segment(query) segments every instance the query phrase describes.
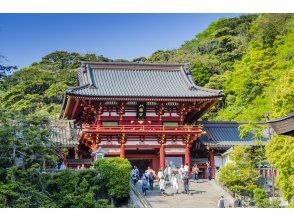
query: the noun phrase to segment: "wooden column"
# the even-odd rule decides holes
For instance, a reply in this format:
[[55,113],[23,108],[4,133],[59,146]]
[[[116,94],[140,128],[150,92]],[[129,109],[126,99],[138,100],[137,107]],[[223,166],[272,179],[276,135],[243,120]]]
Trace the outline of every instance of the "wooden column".
[[164,147],[163,143],[160,147],[160,169],[163,168],[164,170],[165,166],[165,156]]
[[187,163],[190,168],[190,146],[186,146],[185,149],[185,166]]
[[164,170],[165,166],[165,156],[164,145],[166,141],[166,136],[167,135],[163,134],[162,135],[158,137],[158,141],[160,144],[160,149],[159,153],[160,159],[160,169],[163,168]]
[[125,151],[126,136],[124,133],[123,133],[121,137],[120,144],[121,144],[120,149],[120,157],[122,158],[126,158]]
[[214,156],[214,152],[211,148],[209,151],[209,157],[211,169],[211,178],[214,179],[215,179],[215,163]]
[[156,113],[159,117],[159,121],[162,121],[162,116],[164,115],[165,107],[165,103],[158,103],[156,109]]
[[121,145],[120,150],[120,157],[122,158],[126,158],[125,153],[125,147],[122,143]]
[[126,102],[119,102],[118,104],[117,113],[119,116],[119,124],[121,124],[124,113],[125,115],[126,106]]
[[99,102],[98,106],[96,108],[95,113],[94,111],[95,115],[96,125],[101,125],[101,123],[100,119],[102,114],[103,114],[104,110],[104,102]]
[[[186,145],[185,148],[185,160],[184,164],[186,165],[187,163],[189,167],[190,165],[190,149],[193,139],[191,136],[191,134],[188,134],[184,137],[184,141]],[[190,128],[188,126],[188,132]]]
[[78,151],[78,147],[74,147],[74,152],[75,154],[74,159],[79,159]]

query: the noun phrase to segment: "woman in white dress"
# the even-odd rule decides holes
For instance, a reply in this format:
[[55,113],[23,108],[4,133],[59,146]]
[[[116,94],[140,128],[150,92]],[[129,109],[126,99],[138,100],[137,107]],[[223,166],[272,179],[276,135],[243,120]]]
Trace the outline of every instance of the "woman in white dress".
[[171,179],[174,193],[175,194],[173,195],[178,194],[179,185],[178,180],[178,179],[177,175],[178,175],[180,174],[176,174],[174,176],[173,174],[172,181]]
[[164,195],[165,197],[165,182],[164,175],[162,175],[159,181],[159,184],[160,190],[163,196]]

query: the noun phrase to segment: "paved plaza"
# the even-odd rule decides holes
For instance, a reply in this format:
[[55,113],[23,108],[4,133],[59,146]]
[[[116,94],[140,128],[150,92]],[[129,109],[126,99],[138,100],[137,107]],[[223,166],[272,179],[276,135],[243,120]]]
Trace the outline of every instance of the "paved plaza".
[[[218,186],[214,180],[209,181],[207,180],[196,180],[198,181],[190,180],[190,195],[184,194],[183,184],[180,182],[179,190],[179,194],[173,195],[172,187],[171,184],[167,184],[167,196],[162,196],[159,190],[158,182],[155,182],[155,186],[153,191],[148,191],[146,197],[145,195],[146,200],[150,203],[153,208],[217,208],[217,203],[219,196],[223,195],[225,200],[225,206],[233,205],[233,198],[225,191],[219,186]],[[136,187],[141,193],[141,181],[138,182]]]

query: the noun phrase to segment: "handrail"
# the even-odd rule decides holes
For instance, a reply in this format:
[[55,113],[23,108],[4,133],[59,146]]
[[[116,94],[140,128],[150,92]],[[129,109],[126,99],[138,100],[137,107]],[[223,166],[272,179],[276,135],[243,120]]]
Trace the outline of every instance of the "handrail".
[[134,185],[135,184],[131,183],[131,188],[142,204],[143,204],[144,208],[152,208],[151,204],[146,200],[146,199],[138,190]]
[[173,126],[153,125],[130,125],[112,126],[108,126],[90,125],[86,125],[88,126],[84,126],[83,129],[85,131],[116,131],[120,132],[131,131],[151,131],[149,132],[156,131],[167,131],[165,132],[172,131],[181,131],[190,132],[201,131],[201,126],[195,125],[197,126]]

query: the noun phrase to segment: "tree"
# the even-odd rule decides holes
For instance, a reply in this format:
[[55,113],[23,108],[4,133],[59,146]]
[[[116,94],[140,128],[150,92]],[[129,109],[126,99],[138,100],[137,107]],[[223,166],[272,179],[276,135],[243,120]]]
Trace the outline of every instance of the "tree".
[[1,61],[6,60],[4,56],[0,55],[0,81],[1,79],[1,78],[6,77],[8,73],[10,73],[12,71],[17,69],[17,67],[15,66],[5,66],[1,64]]
[[258,171],[254,168],[254,162],[251,156],[252,148],[249,146],[239,146],[233,148],[232,154],[229,156],[233,163],[229,163],[220,169],[219,179],[222,184],[230,189],[231,191],[245,195],[249,195],[257,186],[257,182],[259,175]]
[[284,199],[285,199],[289,202],[292,207],[294,203],[294,141],[293,137],[286,136],[274,135],[269,142],[266,147],[266,155],[269,161],[278,171],[278,179],[276,183],[281,190]]
[[94,164],[95,169],[99,172],[99,177],[102,182],[106,183],[105,188],[110,198],[112,198],[114,204],[127,199],[129,198],[130,188],[130,178],[131,166],[129,161],[125,159],[119,158],[104,158],[106,159],[97,160]]

